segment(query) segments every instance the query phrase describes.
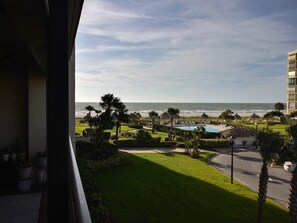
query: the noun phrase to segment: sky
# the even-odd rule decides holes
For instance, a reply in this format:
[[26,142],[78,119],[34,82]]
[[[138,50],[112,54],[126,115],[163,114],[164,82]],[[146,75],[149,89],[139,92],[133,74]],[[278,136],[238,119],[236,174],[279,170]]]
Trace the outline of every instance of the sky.
[[297,48],[297,0],[148,0],[85,0],[76,39],[76,102],[99,102],[101,96],[110,92],[125,102],[219,102],[265,103],[286,102],[287,80],[287,52]]

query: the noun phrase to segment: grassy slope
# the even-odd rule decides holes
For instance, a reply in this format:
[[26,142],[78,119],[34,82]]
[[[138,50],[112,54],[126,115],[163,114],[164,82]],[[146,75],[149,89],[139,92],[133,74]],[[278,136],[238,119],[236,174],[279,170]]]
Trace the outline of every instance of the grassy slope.
[[[97,185],[103,192],[108,206],[116,222],[163,222],[204,222],[202,223],[213,222],[255,222],[257,210],[257,195],[238,183],[230,185],[230,178],[222,174],[202,161],[193,159],[181,154],[137,154],[131,155],[133,160],[132,165],[119,168],[100,173],[96,178]],[[264,222],[288,222],[288,215],[285,210],[268,202],[264,215]]]

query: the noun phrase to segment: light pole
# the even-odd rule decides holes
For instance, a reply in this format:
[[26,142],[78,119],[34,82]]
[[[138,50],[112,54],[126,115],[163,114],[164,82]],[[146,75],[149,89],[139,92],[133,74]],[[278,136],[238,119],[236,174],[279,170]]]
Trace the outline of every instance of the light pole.
[[234,145],[234,141],[232,137],[233,136],[230,136],[231,144],[231,184],[233,184],[233,159]]
[[[255,122],[256,130],[256,134],[257,136],[258,128],[258,124],[259,123]],[[255,145],[256,147],[256,151],[257,149],[257,139]]]

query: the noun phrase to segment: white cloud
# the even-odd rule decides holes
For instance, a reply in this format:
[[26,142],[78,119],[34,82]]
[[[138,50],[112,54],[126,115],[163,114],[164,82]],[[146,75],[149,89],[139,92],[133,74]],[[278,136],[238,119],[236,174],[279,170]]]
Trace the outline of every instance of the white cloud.
[[[276,85],[286,72],[286,52],[297,47],[295,23],[297,16],[287,5],[281,6],[271,3],[269,7],[262,10],[256,8],[248,1],[226,1],[219,3],[212,1],[142,1],[138,2],[130,1],[124,3],[115,1],[86,1],[79,29],[77,47],[77,69],[78,75],[77,82],[78,90],[82,87],[100,87],[114,90],[125,95],[131,100],[142,95],[135,96],[135,92],[142,92],[143,100],[149,101],[146,97],[156,100],[163,95],[172,95],[172,101],[176,96],[171,88],[186,86],[188,92],[193,88],[192,92],[206,92],[206,98],[210,95],[220,95],[211,91],[209,86],[219,88],[223,85],[226,89],[234,85],[243,92],[242,98],[250,98],[250,93],[259,94],[264,102],[270,96],[262,93],[262,89],[267,88],[266,92],[271,92],[268,87],[272,84]],[[235,100],[235,96],[226,90],[218,98],[226,96],[229,101]],[[278,94],[283,96],[284,87],[280,87]],[[97,40],[92,44],[87,42],[91,38]],[[195,88],[199,84],[199,91]],[[87,98],[87,93],[82,97]],[[263,87],[259,86],[260,81]]]

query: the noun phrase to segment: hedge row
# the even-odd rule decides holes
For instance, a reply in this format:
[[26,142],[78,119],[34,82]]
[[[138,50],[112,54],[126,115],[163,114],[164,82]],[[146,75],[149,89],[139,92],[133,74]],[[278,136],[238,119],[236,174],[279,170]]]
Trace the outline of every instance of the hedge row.
[[[96,129],[85,128],[82,132],[82,135],[85,137],[95,137],[96,135]],[[103,139],[104,141],[108,141],[110,138],[111,137],[111,133],[109,132],[103,132]]]
[[231,145],[229,140],[225,139],[201,139],[200,142],[200,147],[203,148],[214,148],[225,147],[229,147]]
[[95,173],[99,172],[103,170],[110,169],[114,167],[130,164],[131,162],[130,155],[126,153],[122,152],[118,152],[117,155],[115,155],[109,158],[102,160],[82,160],[90,171],[93,173]]
[[[159,142],[161,141],[161,137],[157,137],[159,138],[153,138],[149,140],[141,140],[131,139],[119,140],[118,143],[118,147],[122,148],[127,147],[162,147],[169,147],[171,146],[171,142]],[[114,143],[116,143],[115,140]]]

